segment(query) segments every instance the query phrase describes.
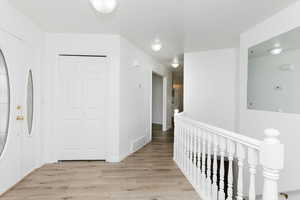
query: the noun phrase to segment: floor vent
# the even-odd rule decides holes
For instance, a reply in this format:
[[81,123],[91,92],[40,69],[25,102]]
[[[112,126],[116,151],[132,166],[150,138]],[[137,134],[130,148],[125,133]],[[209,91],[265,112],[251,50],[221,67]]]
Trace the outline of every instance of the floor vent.
[[284,193],[280,193],[280,200],[287,200],[288,198],[288,194]]
[[132,153],[136,152],[137,151],[143,147],[146,143],[147,141],[147,137],[145,136],[142,137],[136,140],[132,143],[131,149]]

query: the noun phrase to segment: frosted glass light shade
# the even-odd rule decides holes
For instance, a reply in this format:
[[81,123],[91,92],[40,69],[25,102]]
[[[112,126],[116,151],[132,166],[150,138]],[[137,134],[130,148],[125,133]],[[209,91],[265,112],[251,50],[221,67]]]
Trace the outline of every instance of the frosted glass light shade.
[[92,5],[95,9],[96,10],[101,13],[106,14],[108,14],[112,12],[116,9],[117,5],[117,0],[90,0],[90,1]]
[[172,63],[172,67],[174,68],[178,68],[180,64],[178,63]]
[[281,48],[273,48],[275,49],[271,49],[270,52],[269,50],[270,54],[274,55],[278,55],[282,53],[283,49]]
[[171,64],[173,68],[178,68],[180,66],[179,61],[177,57],[176,56],[173,60],[172,64]]
[[160,40],[159,39],[155,39],[151,46],[153,51],[157,52],[161,50],[162,48],[162,44]]

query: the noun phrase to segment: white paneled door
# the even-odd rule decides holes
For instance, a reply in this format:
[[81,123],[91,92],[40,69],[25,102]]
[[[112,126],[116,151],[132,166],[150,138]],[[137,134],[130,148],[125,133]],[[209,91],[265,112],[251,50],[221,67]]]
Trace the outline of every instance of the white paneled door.
[[108,78],[109,74],[108,58],[99,56],[59,55],[58,76],[58,82],[56,103],[58,107],[57,114],[57,138],[60,144],[59,160],[105,160],[106,156],[106,134],[108,119],[107,101],[109,80]]

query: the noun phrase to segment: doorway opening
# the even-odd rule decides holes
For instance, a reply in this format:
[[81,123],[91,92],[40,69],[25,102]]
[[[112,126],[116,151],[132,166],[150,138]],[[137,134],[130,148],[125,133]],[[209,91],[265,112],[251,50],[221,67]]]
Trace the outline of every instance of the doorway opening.
[[[183,66],[173,71],[172,76],[172,100],[173,110],[178,110],[179,112],[183,112],[184,108],[184,70]],[[172,120],[173,122],[175,121],[173,120]],[[174,125],[173,126],[174,128]]]
[[164,82],[163,77],[157,74],[153,73],[152,76],[152,139],[156,137],[158,137],[162,135],[163,125],[163,118],[164,112],[163,114],[164,105],[163,107],[164,93]]

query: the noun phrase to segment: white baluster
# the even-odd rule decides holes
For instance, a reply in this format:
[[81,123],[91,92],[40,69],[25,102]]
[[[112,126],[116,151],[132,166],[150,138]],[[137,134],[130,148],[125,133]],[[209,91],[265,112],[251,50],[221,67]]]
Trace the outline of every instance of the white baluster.
[[187,166],[186,173],[187,171],[187,176],[190,177],[190,158],[191,150],[190,152],[191,148],[190,150],[191,146],[191,141],[190,130],[191,129],[187,128],[187,142],[188,140],[187,145],[187,150],[188,148],[187,153]]
[[189,141],[190,139],[189,146],[189,167],[188,171],[189,169],[189,175],[191,181],[192,179],[191,180],[192,175],[192,173],[193,165],[192,160],[193,156],[192,158],[193,143],[192,136],[193,138],[192,130],[193,129],[189,128]]
[[177,162],[178,161],[177,156],[178,156],[177,152],[178,154],[177,148],[178,150],[178,124],[176,123],[176,119],[174,122],[175,123],[174,134],[174,139],[173,154],[173,160]]
[[191,165],[190,174],[191,181],[193,184],[195,180],[194,177],[195,179],[194,174],[194,160],[193,162],[194,156],[194,147],[195,143],[194,136],[194,128],[192,128],[190,129],[191,135],[191,154],[190,161]]
[[250,176],[249,193],[249,200],[254,200],[256,199],[255,182],[256,169],[258,162],[258,155],[257,150],[250,148],[248,148],[248,158],[249,170]]
[[206,197],[206,189],[205,185],[206,179],[206,133],[203,129],[202,131],[202,161],[201,178],[201,185],[204,197],[205,195]]
[[243,168],[244,164],[245,154],[244,146],[241,144],[237,144],[237,150],[238,166],[238,175],[237,192],[237,200],[243,200]]
[[216,135],[214,135],[213,140],[213,146],[214,144],[213,149],[214,154],[213,163],[213,177],[212,194],[212,200],[217,200],[218,198],[218,193],[217,178],[217,174],[218,166],[217,162],[218,150],[218,136]]
[[176,162],[179,163],[180,161],[180,126],[178,123],[176,130],[177,134],[176,132],[176,146],[175,151],[176,149],[176,154],[175,159],[176,157]]
[[227,196],[227,200],[233,200],[233,162],[235,151],[235,143],[233,141],[229,140],[227,142],[228,162],[229,160],[228,173],[228,183]]
[[197,182],[197,160],[196,162],[197,156],[197,129],[195,128],[193,128],[193,133],[194,137],[193,138],[194,142],[193,155],[193,172],[194,184],[198,183]]
[[207,178],[206,182],[207,186],[207,198],[210,199],[211,199],[211,187],[212,183],[211,176],[212,175],[211,170],[211,149],[212,137],[210,133],[208,133],[207,138]]
[[197,129],[198,143],[198,152],[197,167],[197,184],[198,186],[202,183],[200,181],[201,179],[201,151],[202,153],[201,146],[201,130],[199,129]]
[[184,173],[184,157],[185,143],[185,136],[184,131],[184,127],[182,124],[181,131],[182,144],[181,149],[181,168]]
[[178,157],[177,160],[178,160],[177,163],[180,168],[182,167],[181,162],[181,152],[182,140],[181,129],[181,125],[180,127],[178,122],[177,125],[178,126],[177,129],[178,131],[177,144],[178,145],[177,152],[178,155],[176,156]]
[[184,150],[185,148],[184,153],[184,171],[185,175],[187,175],[188,163],[188,133],[187,128],[184,128],[185,141],[185,145]]
[[174,111],[174,124],[175,128],[174,133],[174,159],[178,164],[179,154],[178,156],[179,152],[179,143],[180,141],[179,142],[180,137],[179,139],[180,130],[180,126],[177,119],[179,112],[178,108],[177,110],[176,108]]
[[181,151],[180,155],[181,153],[180,157],[182,158],[180,158],[181,162],[180,160],[181,165],[181,169],[184,170],[184,150],[185,140],[184,129],[182,125],[181,130],[181,144],[180,151]]
[[263,200],[278,200],[278,184],[277,182],[279,178],[279,172],[283,169],[284,159],[284,147],[280,142],[278,138],[280,134],[278,130],[272,129],[266,129],[265,132],[266,137],[263,142],[261,146],[260,159],[260,163],[262,164],[263,168],[264,181],[263,196]]
[[225,200],[224,184],[225,172],[224,160],[226,149],[226,141],[225,139],[221,137],[219,140],[220,144],[220,182],[219,186],[218,199],[221,200]]

